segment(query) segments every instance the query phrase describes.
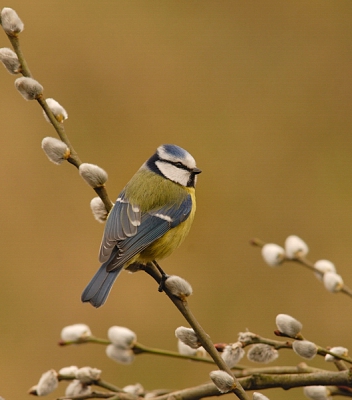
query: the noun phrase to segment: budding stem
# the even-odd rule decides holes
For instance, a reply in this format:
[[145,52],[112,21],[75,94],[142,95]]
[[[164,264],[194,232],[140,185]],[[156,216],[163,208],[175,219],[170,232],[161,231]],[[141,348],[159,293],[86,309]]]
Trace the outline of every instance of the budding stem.
[[102,186],[94,188],[95,191],[100,198],[104,204],[107,211],[109,213],[113,206],[113,205],[110,199],[106,190],[105,186]]
[[[178,297],[174,296],[165,287],[162,289],[178,309],[190,325],[198,337],[200,342],[204,348],[209,354],[219,369],[224,371],[234,378],[234,387],[233,393],[241,400],[248,400],[248,396],[242,387],[240,383],[233,374],[231,370],[225,363],[216,349],[210,338],[198,322],[189,308],[187,301],[179,299]],[[148,263],[144,270],[160,284],[161,280],[161,276],[154,264]]]
[[138,343],[136,343],[133,347],[132,349],[135,354],[146,353],[156,355],[166,356],[170,357],[190,360],[207,363],[214,364],[213,360],[208,358],[193,356],[184,355],[177,352],[169,351],[161,349],[153,348],[142,345]]
[[21,71],[20,71],[24,77],[27,77],[32,78],[32,75],[30,71],[26,61],[24,57],[20,46],[19,39],[17,36],[12,36],[8,35],[8,37],[11,43],[21,65]]
[[[74,149],[68,138],[68,137],[62,124],[57,121],[43,96],[39,96],[37,100],[40,105],[49,119],[57,133],[62,141],[66,144],[70,151],[70,157],[66,160],[77,168],[82,164],[77,152]],[[30,71],[25,58],[22,52],[18,36],[7,35],[17,56],[21,66],[21,72],[24,77],[32,78],[32,75]],[[100,187],[95,189],[96,192],[103,202],[108,212],[112,209],[112,203],[108,195],[105,187]]]

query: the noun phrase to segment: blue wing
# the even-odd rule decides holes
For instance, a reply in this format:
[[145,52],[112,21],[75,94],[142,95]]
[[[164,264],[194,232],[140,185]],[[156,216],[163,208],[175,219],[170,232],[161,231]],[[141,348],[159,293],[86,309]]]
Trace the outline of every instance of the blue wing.
[[82,294],[82,301],[90,301],[96,308],[104,303],[115,280],[125,264],[155,241],[164,235],[168,231],[187,219],[192,209],[192,200],[190,195],[187,195],[183,201],[178,205],[170,204],[158,209],[152,210],[146,213],[141,212],[139,206],[131,204],[126,197],[124,192],[122,192],[116,202],[108,218],[103,237],[100,250],[99,259],[103,264],[97,272]]
[[115,204],[108,217],[105,228],[99,255],[99,261],[103,263],[109,259],[112,251],[116,245],[118,241],[122,241],[137,234],[137,228],[141,223],[142,215],[138,206],[136,205],[132,205],[125,196],[124,190],[119,196],[115,203]]
[[[126,198],[123,191],[117,201],[108,220],[101,246],[100,257],[101,262],[109,261],[106,266],[107,271],[111,271],[124,265],[136,255],[162,236],[169,230],[187,219],[191,211],[192,205],[191,195],[187,195],[180,205],[169,204],[159,209],[152,210],[146,213],[142,213],[137,205],[131,205]],[[119,251],[114,253],[114,257],[111,257],[111,252],[116,246]]]

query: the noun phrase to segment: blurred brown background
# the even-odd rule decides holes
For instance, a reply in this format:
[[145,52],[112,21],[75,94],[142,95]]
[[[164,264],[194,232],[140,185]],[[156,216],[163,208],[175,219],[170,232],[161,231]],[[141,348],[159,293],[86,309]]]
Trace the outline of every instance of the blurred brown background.
[[[247,244],[253,236],[281,244],[289,234],[297,234],[308,242],[311,260],[326,258],[334,262],[347,284],[352,285],[352,169],[351,110],[352,90],[352,4],[350,0],[323,1],[191,1],[187,0],[41,1],[14,0],[2,5],[14,8],[26,24],[20,41],[34,77],[44,86],[46,97],[55,97],[69,112],[66,130],[83,161],[98,164],[109,172],[108,190],[113,200],[141,164],[163,143],[176,143],[191,152],[202,170],[197,187],[198,211],[189,238],[179,250],[161,264],[168,272],[179,274],[194,286],[190,306],[214,341],[236,342],[238,332],[247,329],[272,338],[277,313],[290,313],[303,323],[305,337],[323,346],[341,345],[351,347],[350,327],[351,301],[346,296],[329,294],[310,272],[292,263],[273,270],[263,263],[259,250]],[[121,275],[104,307],[97,310],[79,301],[81,292],[99,265],[96,259],[103,229],[92,217],[88,203],[94,194],[71,165],[51,165],[39,146],[43,137],[56,136],[35,102],[25,102],[13,87],[14,78],[1,67],[1,184],[0,377],[0,393],[6,400],[28,398],[27,389],[36,383],[44,371],[74,364],[102,368],[103,378],[120,386],[140,382],[148,389],[193,387],[208,380],[209,366],[142,355],[130,366],[118,365],[106,357],[104,347],[91,345],[63,348],[56,346],[63,326],[80,322],[88,324],[96,336],[104,337],[110,325],[123,325],[136,331],[141,344],[176,350],[175,327],[186,324],[165,296],[157,292],[156,284],[144,273]],[[271,400],[304,398],[301,388],[285,392],[278,389],[264,392]],[[277,365],[296,364],[303,360],[283,350]],[[64,394],[64,383],[49,398],[52,399]],[[0,34],[0,47],[10,46],[5,34]],[[325,366],[319,358],[308,364]]]

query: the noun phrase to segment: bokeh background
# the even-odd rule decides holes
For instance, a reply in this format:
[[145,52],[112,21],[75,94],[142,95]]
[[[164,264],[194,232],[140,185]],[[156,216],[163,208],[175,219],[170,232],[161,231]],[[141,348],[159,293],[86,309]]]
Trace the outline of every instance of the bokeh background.
[[[252,236],[282,245],[289,234],[299,235],[309,244],[311,261],[324,258],[333,261],[347,284],[352,285],[351,261],[352,257],[352,74],[352,4],[350,0],[320,1],[220,1],[158,0],[42,1],[12,0],[2,6],[14,7],[26,25],[20,41],[33,75],[44,87],[46,97],[55,97],[70,113],[64,127],[83,161],[97,164],[109,172],[108,192],[114,200],[127,181],[161,143],[175,143],[191,151],[203,172],[199,177],[197,191],[198,207],[195,223],[185,244],[162,264],[166,271],[186,278],[195,289],[190,301],[191,309],[215,342],[235,342],[239,331],[247,329],[272,338],[277,313],[289,313],[304,323],[304,336],[322,346],[351,346],[351,300],[344,295],[328,293],[309,271],[290,262],[274,270],[263,263],[259,249],[248,245]],[[81,322],[88,324],[95,335],[103,338],[111,325],[126,326],[137,332],[138,340],[145,345],[176,350],[175,329],[185,323],[169,300],[157,291],[156,285],[146,274],[121,274],[106,305],[98,310],[80,302],[80,293],[98,267],[97,253],[104,227],[93,219],[88,203],[95,194],[68,163],[59,167],[49,162],[40,147],[41,140],[56,133],[44,119],[37,102],[26,102],[13,88],[14,78],[1,67],[1,190],[0,369],[0,395],[7,399],[28,399],[27,391],[46,370],[71,365],[98,367],[103,370],[103,378],[120,386],[140,382],[146,389],[187,387],[207,382],[210,366],[142,355],[130,366],[118,365],[106,357],[104,346],[92,345],[62,348],[57,345],[63,326]],[[302,389],[265,391],[270,400],[304,398]],[[284,350],[276,365],[296,365],[302,360]],[[0,34],[0,47],[10,46],[5,34]],[[65,383],[49,399],[63,395]],[[309,365],[324,366],[322,359],[315,359]]]

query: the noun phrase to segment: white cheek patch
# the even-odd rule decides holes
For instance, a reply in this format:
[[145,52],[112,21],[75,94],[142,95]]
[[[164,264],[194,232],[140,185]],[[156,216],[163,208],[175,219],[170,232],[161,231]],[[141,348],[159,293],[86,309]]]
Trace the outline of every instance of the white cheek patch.
[[177,167],[167,162],[160,161],[156,161],[156,163],[155,163],[163,175],[167,178],[171,180],[184,186],[187,186],[190,176],[190,172],[186,170],[181,168],[177,168]]

